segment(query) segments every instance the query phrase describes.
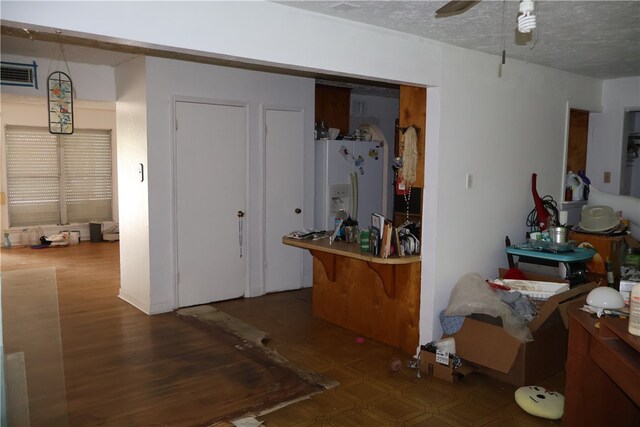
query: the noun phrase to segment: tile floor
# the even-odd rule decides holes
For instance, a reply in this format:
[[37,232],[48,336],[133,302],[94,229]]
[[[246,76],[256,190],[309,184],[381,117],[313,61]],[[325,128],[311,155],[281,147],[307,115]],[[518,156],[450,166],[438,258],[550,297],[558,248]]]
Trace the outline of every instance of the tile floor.
[[[398,350],[366,338],[363,343],[356,342],[357,334],[311,317],[311,289],[297,291],[272,294],[260,298],[235,300],[213,304],[218,308],[268,333],[271,339],[267,345],[300,366],[318,371],[340,382],[340,386],[259,417],[265,426],[450,426],[536,426],[561,425],[561,421],[551,421],[528,415],[517,406],[513,398],[515,387],[479,374],[468,375],[455,385],[423,375],[420,379],[416,378],[416,371],[407,367],[408,357]],[[562,392],[564,384],[563,374],[559,374],[538,385]],[[400,357],[404,366],[399,372],[391,372],[387,365],[392,357]]]

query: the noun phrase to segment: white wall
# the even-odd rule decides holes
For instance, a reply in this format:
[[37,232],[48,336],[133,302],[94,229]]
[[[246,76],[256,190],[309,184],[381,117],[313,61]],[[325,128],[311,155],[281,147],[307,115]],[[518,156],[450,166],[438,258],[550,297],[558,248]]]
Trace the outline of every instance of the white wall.
[[[422,254],[433,264],[426,268],[427,283],[423,285],[422,298],[434,301],[434,307],[421,305],[423,325],[437,336],[440,331],[438,314],[448,303],[450,289],[465,272],[477,272],[487,277],[496,277],[498,267],[505,266],[504,239],[508,235],[514,243],[525,240],[527,214],[534,208],[531,190],[531,174],[538,173],[538,190],[541,195],[549,194],[560,201],[560,184],[563,178],[563,156],[565,136],[567,103],[587,109],[599,108],[600,84],[597,80],[572,75],[532,64],[508,60],[500,79],[498,75],[499,58],[456,48],[444,49],[441,61],[446,72],[436,96],[440,98],[439,128],[434,131],[439,134],[439,142],[427,137],[426,150],[426,219],[430,233],[426,237],[436,242]],[[437,183],[437,198],[435,206],[429,202],[433,188],[429,183]],[[473,175],[473,186],[465,190],[465,176],[468,172]],[[432,109],[428,98],[427,127],[429,132]],[[435,287],[428,286],[432,279]]]
[[[178,96],[219,101],[241,102],[248,104],[248,239],[248,296],[255,296],[264,294],[263,261],[264,257],[263,190],[264,174],[263,107],[279,107],[304,110],[304,140],[299,142],[305,145],[305,199],[303,208],[305,227],[313,227],[313,120],[315,83],[313,79],[288,76],[156,58],[147,58],[147,65],[149,177],[150,241],[152,304],[165,306],[174,303],[174,288],[175,266],[170,263],[174,246],[173,238],[170,232],[173,228],[172,199],[173,178],[170,173],[172,169],[173,124],[172,97]],[[311,258],[306,254],[304,284],[311,284]]]
[[[15,95],[3,93],[6,86],[2,86],[2,96],[0,118],[2,129],[1,135],[2,159],[0,163],[0,191],[7,193],[6,183],[5,138],[4,130],[6,125],[10,125],[48,127],[47,98]],[[76,129],[112,129],[112,159],[113,177],[112,181],[113,197],[112,207],[114,221],[118,221],[118,197],[116,150],[117,141],[116,134],[116,126],[115,103],[111,102],[75,100],[74,105],[74,120]],[[43,234],[52,235],[61,230],[79,230],[81,234],[81,240],[89,240],[89,229],[87,224],[70,224],[72,225],[43,227]],[[19,244],[20,232],[24,227],[9,228],[8,211],[8,204],[4,204],[0,207],[2,230],[10,232],[12,244]]]
[[[152,305],[150,282],[150,240],[149,231],[148,172],[147,105],[146,62],[144,57],[138,57],[116,67],[117,94],[116,111],[118,127],[118,178],[120,185],[120,265],[121,287],[119,293],[120,297],[147,313],[170,310],[172,306],[156,307]],[[144,166],[145,177],[143,183],[139,173],[140,163]]]
[[399,98],[387,97],[371,95],[355,94],[351,93],[351,106],[355,100],[366,103],[367,108],[365,114],[359,115],[350,114],[350,133],[353,133],[357,127],[363,124],[374,124],[381,130],[388,144],[387,150],[388,154],[387,171],[388,169],[387,196],[387,212],[382,213],[388,218],[392,218],[394,194],[393,189],[393,181],[394,175],[391,166],[394,157],[395,137],[395,121],[399,116]]
[[[499,57],[470,51],[403,34],[307,12],[268,2],[136,3],[75,3],[73,15],[53,3],[30,3],[3,2],[3,20],[61,28],[68,32],[88,33],[94,38],[109,40],[128,40],[147,45],[166,45],[175,50],[190,49],[220,56],[381,80],[428,86],[426,162],[421,299],[421,344],[439,336],[440,328],[436,319],[457,279],[468,270],[494,276],[498,267],[505,265],[504,236],[509,235],[516,241],[524,236],[526,216],[533,206],[530,190],[531,172],[539,173],[539,192],[559,199],[564,166],[563,153],[566,136],[566,106],[599,112],[602,87],[599,81],[509,59],[501,79],[497,77]],[[168,222],[167,213],[155,211],[166,205],[165,196],[154,196],[151,222],[155,230]],[[464,174],[473,172],[474,184],[471,190],[464,190]],[[403,68],[388,58],[403,57]],[[140,26],[140,16],[154,24]]]
[[[588,175],[593,185],[600,190],[612,194],[619,194],[622,187],[622,170],[627,153],[622,151],[626,146],[624,140],[624,115],[628,108],[640,109],[640,76],[624,78],[604,80],[602,91],[602,113],[590,113],[589,128],[590,134],[587,157],[587,167]],[[605,170],[611,172],[611,182],[606,184],[602,181]]]
[[[2,54],[2,61],[32,64],[34,60],[37,66],[36,71],[37,75],[38,89],[34,88],[4,85],[2,87],[2,93],[27,96],[38,96],[47,98],[47,77],[51,72],[60,71],[69,74],[72,80],[74,91],[74,95],[77,99],[99,101],[115,101],[115,80],[113,67],[109,66],[85,64],[68,62],[68,69],[64,62],[60,60],[53,61],[49,58],[28,57],[15,55],[8,55]],[[56,52],[56,57],[60,59],[60,53]]]

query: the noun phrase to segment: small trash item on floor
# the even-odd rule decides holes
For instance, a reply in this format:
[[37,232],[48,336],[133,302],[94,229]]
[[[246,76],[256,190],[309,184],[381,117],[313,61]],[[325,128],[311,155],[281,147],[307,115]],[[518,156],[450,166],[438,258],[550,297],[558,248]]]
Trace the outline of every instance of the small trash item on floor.
[[556,392],[551,392],[540,386],[526,386],[518,388],[515,392],[515,401],[525,412],[538,417],[554,420],[559,419],[563,416],[564,396]]
[[365,342],[365,339],[361,337],[359,337],[355,339],[356,344],[357,343],[361,343],[360,344]]
[[232,421],[231,424],[232,424],[237,427],[255,427],[264,426],[263,422],[258,420],[254,417],[247,417],[245,418],[244,418]]
[[71,245],[75,245],[80,243],[81,233],[80,231],[76,230],[72,230],[70,233],[70,243]]
[[103,233],[103,237],[102,237],[104,241],[119,241],[119,225],[115,225],[109,229],[105,229]]
[[400,359],[396,357],[394,357],[390,359],[389,364],[389,370],[392,372],[396,372],[400,371],[401,367],[402,367],[402,363]]
[[56,234],[46,237],[40,239],[42,244],[47,244],[50,246],[68,246],[70,243],[70,233],[67,231],[62,231]]

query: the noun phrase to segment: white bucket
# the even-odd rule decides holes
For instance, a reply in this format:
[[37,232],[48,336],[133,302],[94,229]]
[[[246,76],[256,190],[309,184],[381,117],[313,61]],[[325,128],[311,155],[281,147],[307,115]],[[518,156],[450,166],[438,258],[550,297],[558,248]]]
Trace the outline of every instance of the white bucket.
[[74,230],[70,232],[70,243],[71,245],[75,245],[80,243],[80,231]]

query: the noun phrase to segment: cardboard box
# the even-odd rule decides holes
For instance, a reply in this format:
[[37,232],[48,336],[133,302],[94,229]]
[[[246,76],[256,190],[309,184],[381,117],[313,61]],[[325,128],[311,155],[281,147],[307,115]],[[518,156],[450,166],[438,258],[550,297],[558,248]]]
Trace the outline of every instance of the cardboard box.
[[464,364],[455,370],[451,362],[447,365],[436,362],[436,354],[421,349],[420,354],[420,363],[419,368],[421,372],[427,375],[431,375],[438,379],[452,383],[460,379],[466,375],[476,370],[468,364]]
[[619,291],[622,295],[626,305],[630,305],[630,294],[632,289],[635,285],[640,284],[640,268],[636,268],[634,269],[629,269],[623,277],[622,275],[619,285]]
[[467,316],[460,331],[453,335],[456,343],[456,352],[463,360],[477,366],[479,372],[487,374],[502,381],[518,386],[534,384],[564,369],[567,354],[568,322],[567,308],[570,304],[584,302],[589,291],[598,285],[594,283],[587,283],[551,297],[541,305],[539,314],[528,325],[535,341],[523,343],[507,333],[501,325],[501,319],[483,315]]

